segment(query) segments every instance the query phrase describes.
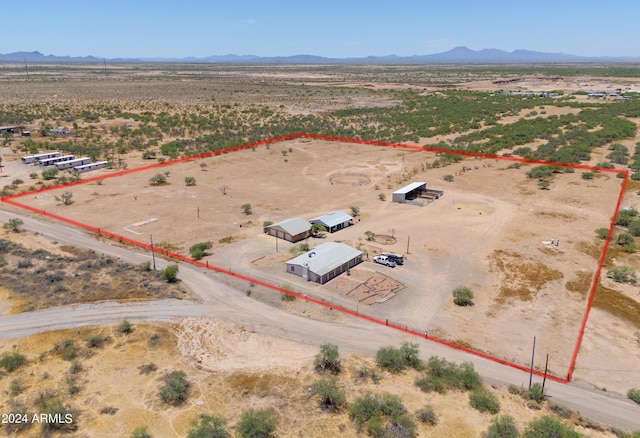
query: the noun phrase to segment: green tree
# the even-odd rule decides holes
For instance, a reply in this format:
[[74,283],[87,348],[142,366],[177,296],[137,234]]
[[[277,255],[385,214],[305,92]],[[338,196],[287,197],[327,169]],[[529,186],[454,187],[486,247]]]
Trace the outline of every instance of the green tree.
[[177,281],[177,275],[179,270],[179,266],[174,264],[175,265],[170,265],[161,272],[161,277],[166,281],[169,283],[173,283]]
[[5,223],[3,227],[15,233],[18,233],[22,231],[22,226],[24,223],[21,219],[17,218],[12,218],[14,219],[10,219],[7,223]]
[[548,415],[531,421],[525,430],[523,436],[525,438],[547,438],[551,437],[564,438],[580,438],[580,434],[579,434],[567,426],[554,416]]
[[192,259],[197,260],[199,260],[203,258],[206,254],[207,250],[212,248],[212,243],[208,242],[202,242],[194,245],[189,249]]
[[324,233],[328,232],[327,231],[326,227],[320,224],[312,224],[311,229],[311,234],[312,236],[317,237]]
[[473,292],[469,288],[465,287],[459,287],[453,290],[454,303],[459,306],[472,306],[473,304],[472,297],[473,299]]
[[58,197],[59,196],[55,196],[55,199],[63,203],[63,205],[71,205],[73,202],[73,195],[72,193],[67,191]]
[[272,412],[269,410],[258,410],[250,409],[243,412],[236,427],[239,435],[242,438],[268,438],[272,436],[275,431],[276,425],[275,419]]
[[251,204],[243,204],[241,207],[242,210],[245,215],[251,215],[252,213],[252,208]]
[[183,371],[174,371],[165,377],[165,385],[161,388],[159,393],[161,400],[165,403],[176,406],[181,404],[186,401],[189,387],[189,383],[186,379],[186,373]]
[[593,171],[586,171],[588,172],[584,172],[581,174],[581,178],[585,180],[590,180],[594,178],[595,174]]
[[199,423],[196,419],[191,422],[192,427],[187,434],[187,438],[227,438],[231,436],[226,429],[226,420],[223,418],[207,415],[201,415]]
[[43,179],[46,180],[50,180],[55,178],[59,172],[59,169],[55,167],[50,167],[44,170],[43,170],[41,174]]
[[354,217],[356,217],[360,215],[360,208],[357,206],[352,206],[354,205],[350,206],[351,215]]
[[507,415],[503,415],[492,419],[491,423],[487,431],[483,434],[483,438],[518,438],[520,435],[518,431],[513,417]]
[[345,393],[336,386],[338,381],[336,377],[329,379],[321,379],[315,382],[312,386],[314,393],[319,396],[321,407],[326,410],[336,412],[343,408],[346,404],[346,398]]
[[640,220],[631,220],[628,225],[628,230],[631,235],[635,237],[636,237],[640,236]]
[[317,371],[321,372],[328,371],[334,374],[338,374],[341,370],[341,361],[339,355],[338,346],[328,343],[320,345],[320,352],[316,356],[314,360],[314,365]]
[[548,166],[537,166],[539,167],[535,167],[528,172],[527,171],[527,176],[530,178],[536,178],[540,180],[542,180],[549,177],[553,174],[553,170],[552,167]]
[[367,241],[373,241],[376,235],[374,232],[370,231],[365,231],[364,233]]
[[167,179],[165,175],[159,173],[155,175],[149,180],[151,185],[156,186],[162,185],[166,183]]

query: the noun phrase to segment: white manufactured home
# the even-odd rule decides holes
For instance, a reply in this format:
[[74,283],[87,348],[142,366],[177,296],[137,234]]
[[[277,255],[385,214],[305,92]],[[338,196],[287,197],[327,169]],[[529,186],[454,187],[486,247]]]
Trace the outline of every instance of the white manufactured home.
[[108,165],[108,161],[98,161],[100,162],[96,162],[82,165],[76,166],[73,168],[76,172],[80,173],[88,171],[95,170],[100,168],[104,168]]

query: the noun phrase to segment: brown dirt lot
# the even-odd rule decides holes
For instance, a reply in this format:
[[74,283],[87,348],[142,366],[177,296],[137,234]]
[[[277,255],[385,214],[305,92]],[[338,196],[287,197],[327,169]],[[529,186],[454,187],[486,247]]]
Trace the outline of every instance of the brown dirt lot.
[[[279,284],[290,283],[298,290],[328,300],[341,300],[329,288],[304,283],[301,279],[283,272],[282,256],[275,257],[274,239],[262,233],[262,221],[299,216],[309,218],[356,204],[362,213],[353,227],[325,236],[325,240],[341,240],[356,246],[363,243],[365,230],[394,236],[394,245],[379,245],[383,250],[404,253],[410,240],[407,264],[393,270],[364,262],[407,286],[392,300],[368,307],[367,312],[420,330],[426,329],[442,338],[459,342],[508,360],[526,365],[534,335],[540,352],[550,354],[550,371],[564,377],[586,304],[586,290],[575,294],[576,283],[586,271],[594,272],[602,245],[594,236],[593,229],[608,225],[622,180],[603,172],[592,180],[581,179],[581,172],[554,175],[550,190],[538,190],[537,181],[526,178],[527,165],[517,169],[502,161],[470,158],[445,168],[427,168],[436,157],[430,153],[300,139],[205,159],[206,172],[195,161],[108,179],[101,185],[93,183],[72,188],[74,203],[65,207],[55,200],[60,190],[23,198],[30,206],[84,222],[117,234],[145,242],[152,233],[154,241],[187,256],[189,246],[201,241],[213,242],[212,254],[204,260],[212,264]],[[408,182],[417,180],[445,189],[445,196],[423,207],[391,203],[391,192]],[[474,307],[458,308],[451,301],[451,290],[458,286],[469,286],[475,293]],[[336,173],[366,176],[361,184],[331,184]],[[168,185],[153,186],[148,182],[153,175],[168,171]],[[189,188],[183,183],[186,176],[196,177],[197,185]],[[249,202],[254,214],[244,215],[240,207]],[[443,182],[443,175],[456,175],[452,183]],[[281,241],[279,251],[287,251],[291,245]],[[355,308],[353,300],[345,299],[345,306]],[[385,193],[387,201],[379,201],[378,194]],[[312,239],[312,246],[323,240]],[[559,239],[558,247],[549,243]]]

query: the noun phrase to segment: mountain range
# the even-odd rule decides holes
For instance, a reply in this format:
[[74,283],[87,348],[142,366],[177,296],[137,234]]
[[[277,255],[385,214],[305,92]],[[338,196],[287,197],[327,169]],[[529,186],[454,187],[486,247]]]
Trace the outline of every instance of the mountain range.
[[457,47],[448,51],[426,55],[400,56],[395,55],[342,58],[333,58],[304,54],[289,56],[266,57],[251,55],[214,55],[200,58],[194,57],[172,58],[112,58],[108,59],[92,56],[75,57],[69,56],[45,55],[37,51],[31,52],[17,52],[6,54],[0,54],[0,62],[62,63],[100,63],[104,62],[119,63],[161,63],[165,62],[196,63],[298,64],[438,64],[475,63],[479,64],[504,63],[545,63],[574,62],[578,63],[599,62],[640,62],[640,57],[587,57],[561,53],[552,53],[523,50],[517,50],[510,52],[498,49],[485,49],[476,51],[465,47]]

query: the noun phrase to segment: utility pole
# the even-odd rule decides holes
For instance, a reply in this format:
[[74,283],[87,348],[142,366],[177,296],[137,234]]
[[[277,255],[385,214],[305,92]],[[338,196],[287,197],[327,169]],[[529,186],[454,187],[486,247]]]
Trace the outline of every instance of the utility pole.
[[542,387],[543,391],[543,395],[546,381],[548,366],[549,355],[547,352],[546,358],[545,369],[544,374]]
[[409,248],[410,240],[410,236],[409,234],[407,241],[407,248],[406,253],[409,254],[410,254]]
[[155,255],[153,241],[151,233],[150,235],[150,244],[152,255],[153,265],[153,269],[155,272],[156,268]]
[[531,365],[530,372],[529,389],[531,389],[532,383],[532,378],[534,365],[535,349],[536,341],[536,337],[534,336],[533,346],[532,353]]

